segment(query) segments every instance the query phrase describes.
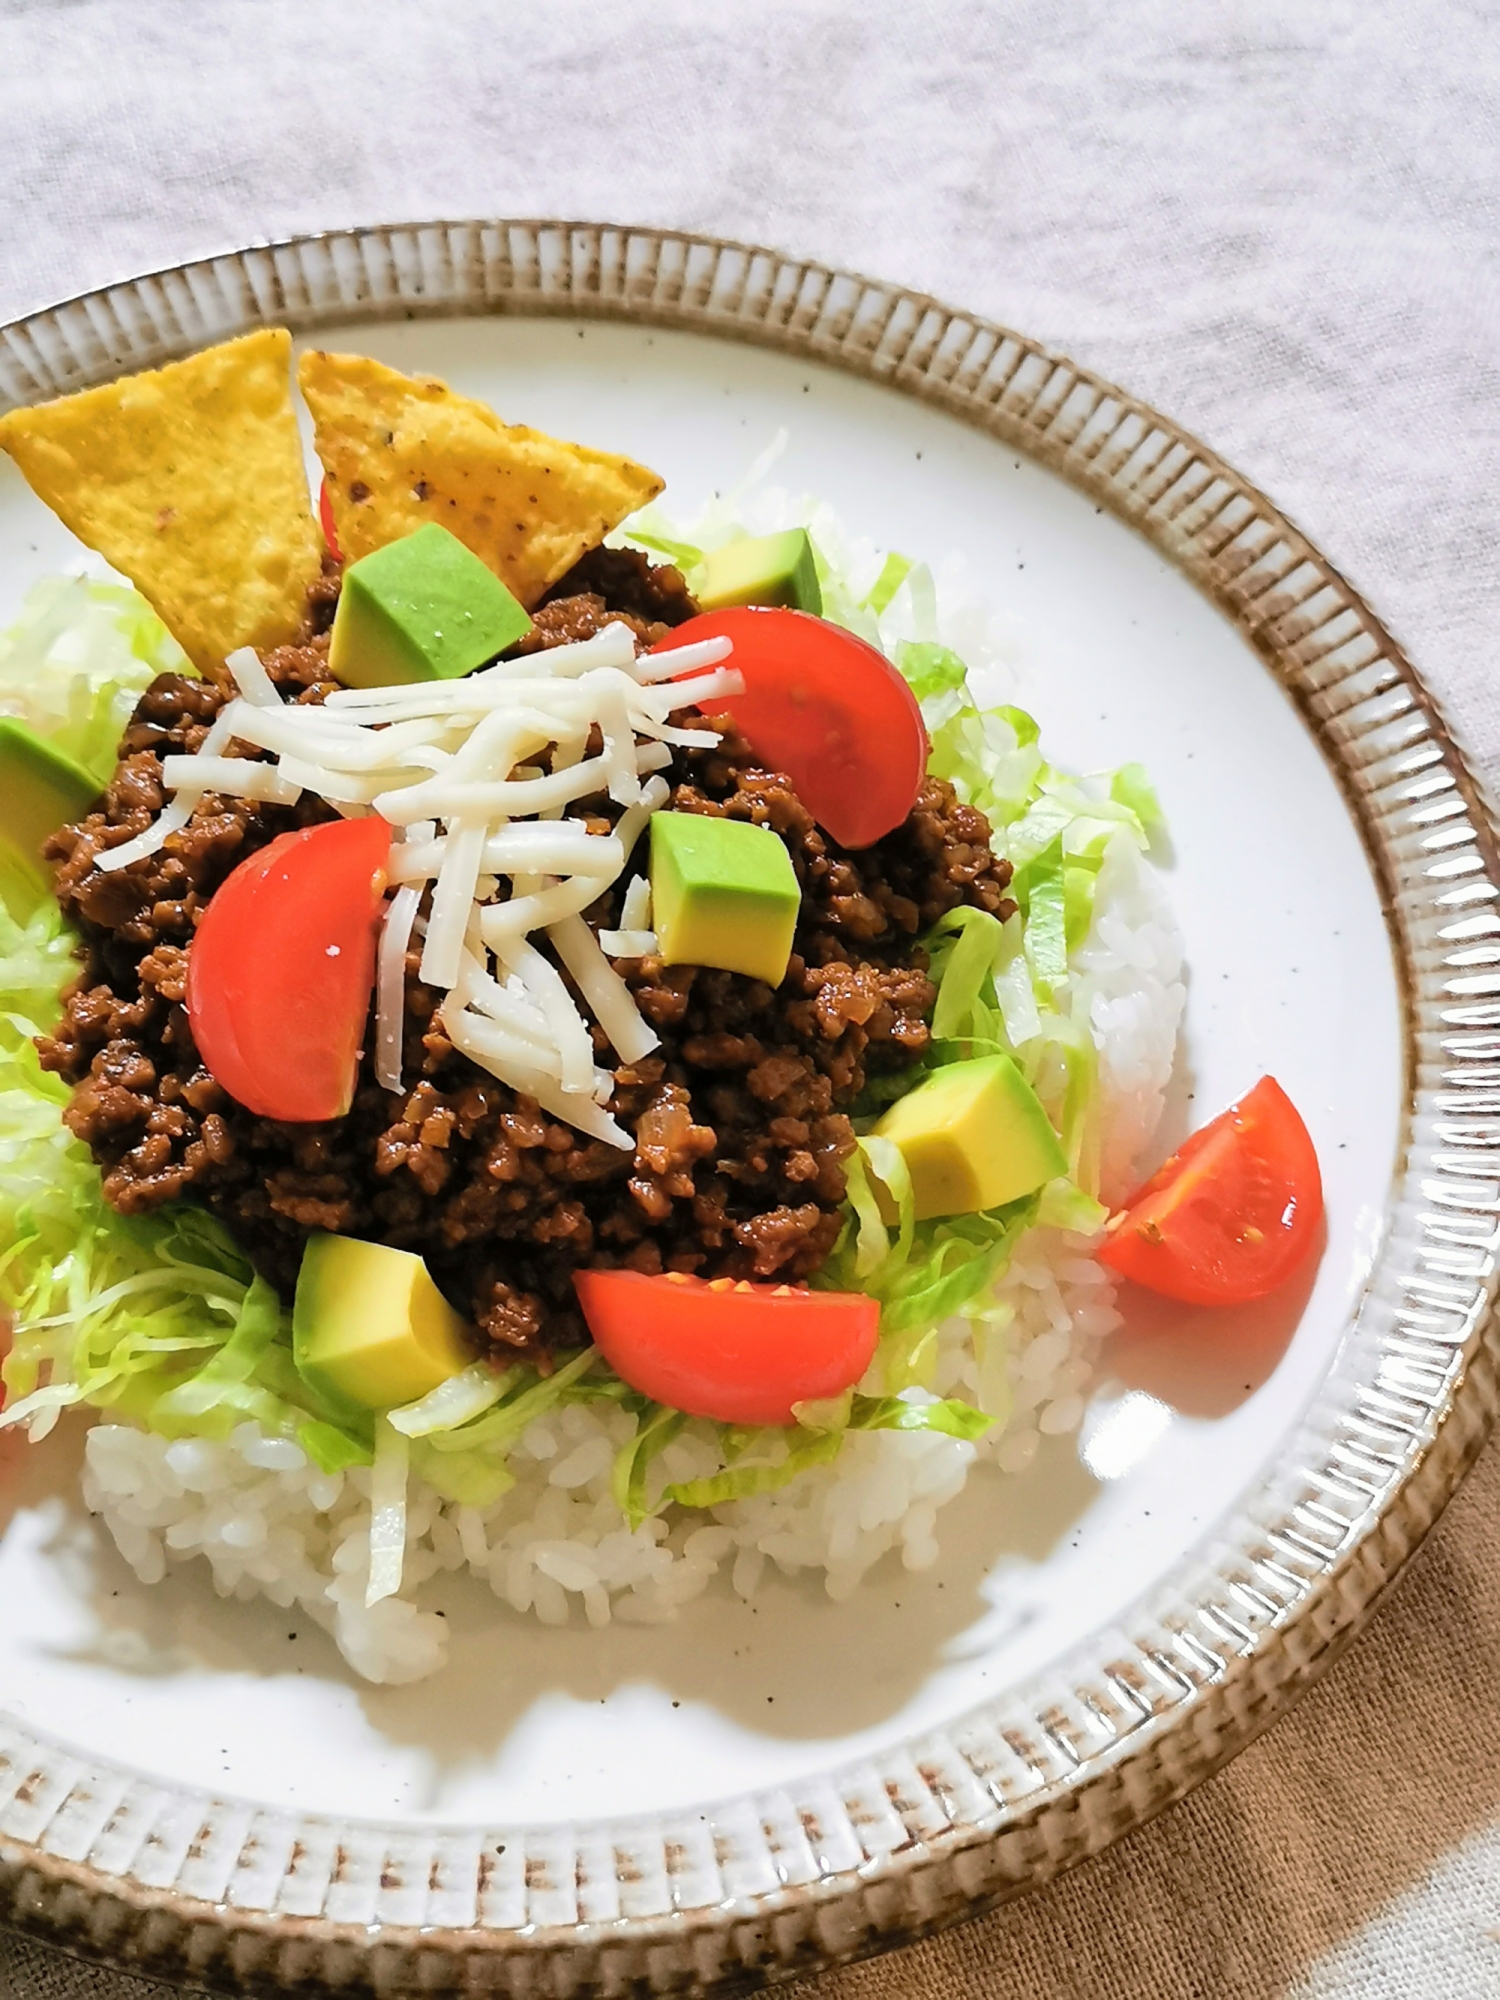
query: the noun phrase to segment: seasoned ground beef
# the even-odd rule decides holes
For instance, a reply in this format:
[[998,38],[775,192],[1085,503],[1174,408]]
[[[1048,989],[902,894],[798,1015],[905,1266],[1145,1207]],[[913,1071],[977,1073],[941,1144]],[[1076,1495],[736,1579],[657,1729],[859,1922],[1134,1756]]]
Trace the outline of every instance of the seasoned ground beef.
[[664,637],[669,629],[695,614],[696,606],[681,574],[674,567],[651,564],[639,550],[600,547],[588,552],[546,595],[533,614],[533,629],[513,651],[530,654],[554,645],[577,642],[593,637],[605,624],[625,620],[642,646],[649,647]]
[[[367,1054],[349,1116],[332,1124],[296,1125],[261,1119],[229,1099],[197,1060],[183,1003],[187,953],[197,915],[234,865],[282,832],[333,816],[311,795],[293,809],[209,797],[171,848],[114,875],[96,870],[95,855],[139,833],[163,805],[160,757],[197,748],[226,695],[213,684],[165,674],[144,694],[121,745],[121,764],[96,813],[55,837],[58,898],[83,935],[82,972],[41,1061],[76,1086],[65,1120],[101,1162],[107,1199],[127,1215],[190,1197],[221,1215],[258,1268],[289,1296],[308,1231],[339,1230],[417,1251],[490,1350],[544,1353],[584,1338],[570,1279],[583,1264],[799,1282],[818,1268],[837,1238],[853,1133],[848,1114],[872,1076],[913,1064],[927,1047],[933,993],[916,935],[960,902],[1008,916],[1009,864],[990,853],[988,824],[941,780],[927,780],[907,822],[872,848],[849,855],[821,833],[783,775],[762,770],[731,725],[713,752],[679,752],[669,774],[675,808],[768,824],[785,840],[805,893],[794,953],[780,988],[730,973],[643,960],[621,968],[662,1043],[648,1059],[617,1070],[613,1112],[636,1135],[633,1155],[581,1137],[470,1063],[444,1037],[414,951],[408,956],[403,1098],[380,1089]],[[650,643],[694,608],[680,577],[632,553],[600,550],[585,559],[542,605],[527,650],[588,636],[612,612]],[[266,656],[272,679],[297,700],[318,701],[327,692],[327,629],[338,588],[333,574],[315,585],[303,639]],[[624,880],[587,914],[599,928],[617,922]],[[616,810],[601,798],[583,809],[610,819]]]

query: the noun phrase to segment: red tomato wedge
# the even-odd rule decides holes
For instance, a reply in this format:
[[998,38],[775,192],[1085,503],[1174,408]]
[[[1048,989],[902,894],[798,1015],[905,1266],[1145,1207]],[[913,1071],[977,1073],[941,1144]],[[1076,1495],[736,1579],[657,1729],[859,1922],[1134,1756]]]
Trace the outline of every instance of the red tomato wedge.
[[342,562],[343,558],[337,535],[337,531],[327,482],[325,478],[320,485],[318,509],[321,527],[327,549],[335,561]]
[[316,1122],[342,1116],[350,1106],[374,978],[376,939],[392,828],[373,816],[329,823],[281,836],[239,865],[214,894],[199,922],[189,953],[185,1000],[195,1044],[211,1075],[242,1105],[261,1116],[292,1122]]
[[1135,1283],[1171,1298],[1202,1305],[1240,1304],[1263,1298],[1286,1282],[1314,1247],[1323,1211],[1321,1175],[1313,1144],[1301,1117],[1276,1081],[1266,1076],[1240,1101],[1192,1135],[1111,1221],[1099,1259]]
[[746,692],[713,705],[733,715],[756,754],[769,767],[786,773],[814,819],[845,849],[864,848],[900,824],[911,810],[925,773],[928,743],[919,705],[904,679],[879,651],[843,629],[808,613],[788,608],[738,607],[702,614],[677,627],[652,650],[658,652],[719,636],[729,636],[735,648],[728,664],[744,674]]
[[592,1337],[618,1375],[635,1390],[689,1414],[742,1425],[785,1425],[794,1422],[793,1404],[839,1396],[862,1377],[875,1350],[879,1316],[878,1302],[859,1294],[820,1292],[725,1279],[707,1281],[677,1273],[655,1276],[612,1270],[578,1272],[574,1281]]

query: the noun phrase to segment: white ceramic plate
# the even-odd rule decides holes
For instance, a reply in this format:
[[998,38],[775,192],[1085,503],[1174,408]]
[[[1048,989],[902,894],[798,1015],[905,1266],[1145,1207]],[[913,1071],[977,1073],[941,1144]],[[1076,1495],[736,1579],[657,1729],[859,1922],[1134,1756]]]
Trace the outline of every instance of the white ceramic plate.
[[[8,1447],[0,1562],[0,1728],[11,1749],[0,1805],[0,1878],[41,1883],[24,1920],[56,1936],[70,1908],[112,1912],[93,1948],[218,1981],[319,1976],[500,1984],[526,1973],[567,1994],[605,1975],[645,1990],[791,1970],[906,1938],[1088,1853],[1207,1773],[1275,1711],[1358,1622],[1477,1449],[1492,1401],[1486,1166],[1494,860],[1468,775],[1379,626],[1265,503],[1170,425],[1022,342],[895,293],[723,247],[607,231],[468,225],[342,238],[249,253],[90,300],[6,333],[0,407],[184,351],[263,316],[448,380],[514,419],[635,456],[659,469],[680,512],[737,479],[779,426],[791,433],[777,481],[828,499],[853,531],[930,560],[956,553],[1007,623],[1010,669],[988,692],[1033,710],[1052,756],[1086,769],[1139,757],[1155,777],[1173,834],[1168,890],[1187,945],[1191,993],[1168,1140],[1273,1072],[1307,1116],[1326,1173],[1328,1241],[1315,1275],[1264,1307],[1214,1317],[1160,1309],[1119,1336],[1084,1427],[1017,1479],[982,1469],[939,1519],[942,1562],[918,1577],[886,1563],[842,1606],[810,1584],[772,1580],[749,1607],[718,1587],[669,1628],[541,1629],[474,1587],[449,1586],[452,1664],[436,1681],[396,1691],[359,1684],[306,1618],[217,1600],[201,1565],[144,1590],[76,1500],[76,1446]],[[0,618],[77,546],[0,462]]]

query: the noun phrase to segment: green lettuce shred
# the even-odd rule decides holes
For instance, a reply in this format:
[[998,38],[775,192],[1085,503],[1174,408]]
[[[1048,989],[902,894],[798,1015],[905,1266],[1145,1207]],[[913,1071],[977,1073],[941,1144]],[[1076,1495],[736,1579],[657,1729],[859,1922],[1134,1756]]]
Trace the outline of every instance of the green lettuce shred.
[[1041,1197],[1031,1196],[986,1213],[914,1222],[911,1185],[896,1148],[872,1133],[865,1135],[848,1165],[852,1213],[832,1253],[812,1282],[817,1289],[864,1292],[878,1299],[881,1310],[878,1363],[888,1395],[929,1384],[937,1357],[937,1338],[941,1323],[978,1301],[1003,1273],[1019,1237],[1035,1218]]
[[878,576],[863,600],[863,606],[878,616],[887,610],[913,567],[911,559],[892,551],[885,558]]
[[[934,642],[906,640],[898,643],[895,654],[895,663],[919,700],[929,700],[964,688],[968,671],[958,656],[949,649]],[[877,603],[876,610],[885,608]]]
[[630,540],[666,558],[687,576],[701,565],[705,551],[696,545],[650,530],[633,522],[630,533]]
[[356,1465],[367,1466],[373,1464],[373,1448],[333,1424],[322,1420],[311,1419],[297,1427],[295,1439],[322,1473],[329,1474],[340,1472]]
[[[959,1399],[888,1395],[872,1397],[850,1392],[827,1403],[798,1406],[796,1430],[772,1428],[743,1435],[722,1434],[719,1448],[730,1462],[720,1473],[665,1486],[663,1498],[688,1508],[707,1509],[781,1489],[810,1467],[834,1462],[851,1432],[881,1430],[930,1431],[969,1441],[982,1437],[995,1419]],[[618,1460],[616,1496],[633,1528],[650,1512],[644,1501],[644,1487],[630,1496],[637,1512],[628,1508],[620,1493]]]
[[435,1488],[444,1499],[456,1504],[483,1508],[494,1504],[516,1483],[501,1449],[475,1449],[459,1455],[447,1454],[437,1448],[435,1435],[411,1440],[410,1468]]
[[970,1441],[976,1440],[990,1429],[994,1420],[990,1415],[957,1398],[939,1398],[926,1401],[907,1400],[896,1396],[869,1398],[856,1395],[853,1400],[849,1430],[870,1430],[930,1431]]
[[282,1314],[279,1298],[263,1279],[255,1277],[244,1294],[229,1338],[202,1366],[159,1396],[152,1411],[152,1427],[165,1433],[190,1433],[212,1414],[223,1420],[241,1416],[263,1422],[269,1415],[273,1429],[280,1414],[276,1397],[254,1380],[258,1366],[281,1332]]
[[1110,799],[1131,812],[1149,837],[1164,828],[1164,817],[1157,794],[1143,766],[1133,761],[1118,768],[1111,779]]
[[883,1430],[930,1431],[971,1440],[983,1435],[993,1422],[992,1416],[960,1399],[935,1397],[911,1390],[904,1395],[867,1396],[851,1391],[827,1401],[795,1405],[794,1412],[800,1427],[818,1433]]
[[639,1398],[638,1427],[632,1440],[617,1454],[612,1471],[612,1494],[631,1530],[638,1528],[652,1511],[646,1496],[646,1477],[652,1462],[681,1431],[689,1420],[683,1412]]
[[935,1041],[956,1044],[961,1058],[984,1054],[1001,1045],[996,1018],[999,1003],[994,994],[994,975],[1004,943],[1003,927],[997,917],[975,907],[962,907],[942,917],[927,940],[929,961],[939,987],[931,1024]]
[[843,1446],[842,1432],[816,1434],[800,1442],[788,1442],[788,1431],[767,1431],[769,1457],[746,1458],[715,1475],[667,1485],[664,1498],[688,1508],[706,1509],[780,1489],[812,1466],[832,1462]]
[[1025,947],[1038,997],[1049,996],[1067,973],[1067,951],[1063,851],[1060,836],[1039,854],[1021,871],[1015,887],[1025,918]]
[[114,771],[119,737],[143,690],[159,672],[194,672],[182,651],[145,599],[127,586],[76,576],[45,578],[29,591],[16,622],[0,636],[0,712],[19,716],[97,778],[102,788]]
[[430,1433],[427,1441],[440,1453],[456,1453],[513,1442],[532,1420],[567,1402],[592,1399],[590,1392],[574,1393],[597,1359],[596,1351],[587,1347],[545,1376],[530,1368],[517,1370],[516,1388],[484,1414],[453,1430]]
[[486,1506],[503,1495],[515,1481],[506,1464],[508,1455],[530,1423],[570,1404],[605,1401],[622,1402],[634,1408],[644,1402],[616,1377],[603,1370],[597,1349],[588,1346],[544,1374],[531,1364],[518,1364],[507,1371],[505,1394],[481,1415],[451,1429],[433,1431],[413,1440],[411,1465],[445,1497],[463,1504]]

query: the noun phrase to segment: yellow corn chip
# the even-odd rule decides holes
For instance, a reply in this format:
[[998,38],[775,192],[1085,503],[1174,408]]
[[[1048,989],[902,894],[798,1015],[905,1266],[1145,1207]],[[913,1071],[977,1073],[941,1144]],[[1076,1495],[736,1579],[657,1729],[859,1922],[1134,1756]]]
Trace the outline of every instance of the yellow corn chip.
[[290,334],[268,328],[213,347],[175,363],[0,417],[0,441],[31,485],[75,534],[139,587],[199,669],[211,672],[238,646],[270,647],[294,638],[304,616],[306,588],[321,572],[322,543],[309,500],[289,376]]
[[299,383],[314,417],[316,450],[323,464],[342,552],[351,562],[433,520],[446,527],[486,563],[527,609],[625,517],[661,492],[664,483],[655,473],[627,459],[558,440],[524,426],[506,425],[486,406],[461,395],[433,377],[409,377],[366,357],[308,351],[299,363]]

